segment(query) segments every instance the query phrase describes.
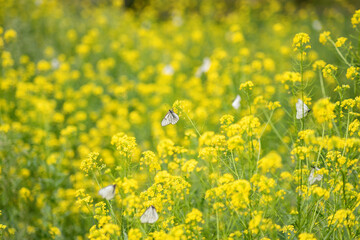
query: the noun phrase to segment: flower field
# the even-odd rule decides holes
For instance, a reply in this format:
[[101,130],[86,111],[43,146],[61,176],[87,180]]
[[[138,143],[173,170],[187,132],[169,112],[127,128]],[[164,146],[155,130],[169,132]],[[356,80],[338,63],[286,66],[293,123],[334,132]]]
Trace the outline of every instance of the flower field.
[[92,1],[28,0],[0,0],[0,239],[122,239],[126,240],[243,239],[360,239],[360,2],[348,0],[324,1],[248,0],[231,1],[169,0],[112,0]]

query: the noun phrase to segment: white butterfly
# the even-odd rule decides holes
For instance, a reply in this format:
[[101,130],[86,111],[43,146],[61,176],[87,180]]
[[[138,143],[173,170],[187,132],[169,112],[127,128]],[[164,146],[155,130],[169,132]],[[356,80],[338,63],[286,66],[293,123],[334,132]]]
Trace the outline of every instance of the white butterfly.
[[98,194],[100,195],[107,200],[109,200],[113,199],[115,195],[115,191],[116,185],[114,184],[115,185],[110,185],[103,188],[99,190]]
[[202,64],[197,70],[195,74],[196,77],[201,77],[202,73],[207,73],[211,66],[211,63],[210,58],[207,57],[203,59],[203,63]]
[[233,108],[237,110],[240,106],[240,104],[241,98],[238,94],[232,104]]
[[149,224],[155,223],[158,219],[159,217],[154,206],[150,206],[142,215],[140,218],[141,223],[151,223]]
[[163,119],[161,123],[162,126],[167,126],[165,125],[173,124],[173,125],[177,123],[179,119],[179,117],[176,113],[171,110],[170,109]]
[[315,174],[315,171],[321,170],[319,168],[315,167],[313,167],[310,173],[308,180],[310,185],[311,185],[317,181],[321,181],[323,177],[323,175],[321,174]]
[[296,104],[296,117],[297,119],[301,119],[301,118],[305,117],[310,110],[306,104],[300,99],[298,99],[298,102]]
[[166,75],[170,76],[174,74],[174,70],[172,66],[171,65],[167,65],[162,69],[162,73],[165,75]]

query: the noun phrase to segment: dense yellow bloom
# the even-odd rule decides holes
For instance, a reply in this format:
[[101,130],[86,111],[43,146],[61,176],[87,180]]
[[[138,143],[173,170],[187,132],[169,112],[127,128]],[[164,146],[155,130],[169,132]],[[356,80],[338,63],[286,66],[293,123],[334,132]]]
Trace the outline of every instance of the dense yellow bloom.
[[53,239],[57,238],[56,237],[61,235],[61,233],[60,229],[54,226],[51,226],[49,232],[52,238]]
[[133,154],[136,147],[137,147],[136,140],[134,137],[131,137],[127,135],[124,133],[119,133],[115,135],[114,135],[111,140],[111,144],[115,146],[121,156],[128,157],[132,157]]
[[42,60],[38,62],[37,65],[37,70],[41,72],[50,70],[51,68],[51,64],[48,62],[44,60]]
[[324,45],[328,40],[330,37],[330,32],[328,31],[324,31],[324,32],[320,34],[319,38],[319,42]]
[[354,80],[358,78],[359,78],[360,74],[360,67],[356,67],[352,66],[348,68],[346,74],[346,78],[350,80]]
[[284,83],[288,81],[291,83],[301,82],[301,77],[300,73],[296,72],[286,72],[282,74],[276,76],[276,80],[282,83]]
[[338,38],[335,44],[336,47],[342,47],[345,42],[346,42],[347,38],[343,37],[339,37],[341,38]]
[[337,225],[335,226],[339,228],[344,227],[351,227],[358,223],[357,222],[354,213],[349,209],[339,209],[341,210],[337,210],[336,213],[328,217],[328,224],[331,225]]
[[128,239],[131,240],[137,240],[142,238],[142,234],[140,230],[141,229],[135,228],[131,228],[128,233]]
[[266,177],[266,176],[258,174],[254,174],[251,179],[250,181],[256,189],[260,192],[270,193],[271,190],[275,187],[276,183],[274,179]]
[[28,199],[32,198],[30,191],[30,190],[24,187],[22,187],[19,191],[19,193],[20,197],[24,199]]
[[320,70],[324,68],[326,64],[325,61],[321,60],[318,60],[313,63],[313,68],[314,70],[319,69],[320,69]]
[[195,208],[193,208],[191,212],[186,215],[185,223],[187,223],[188,224],[193,222],[194,223],[204,223],[203,216],[202,212]]
[[231,182],[219,185],[219,186],[206,191],[205,198],[216,203],[222,199],[226,200],[224,203],[231,209],[236,210],[240,210],[246,208],[249,202],[250,184],[247,180],[236,180]]
[[191,172],[193,172],[195,169],[198,163],[195,159],[192,159],[187,161],[181,166],[181,170],[189,176]]
[[260,159],[258,163],[258,167],[261,169],[262,173],[272,172],[273,173],[278,169],[282,167],[281,158],[281,157],[277,152],[273,151],[271,152],[261,159]]
[[6,42],[9,42],[15,39],[16,39],[17,35],[16,31],[12,29],[8,29],[10,30],[6,30],[4,34],[4,38]]
[[351,19],[351,22],[353,26],[353,28],[354,28],[358,27],[356,26],[360,24],[360,9],[358,10],[356,10]]
[[143,155],[140,159],[140,165],[146,164],[145,165],[149,166],[149,170],[150,172],[158,170],[162,169],[161,168],[160,163],[158,159],[155,154],[151,151],[146,151],[141,154]]
[[309,45],[310,41],[310,38],[308,34],[306,33],[297,33],[293,39],[293,45],[294,51],[297,51],[299,48],[301,51],[305,51],[304,50],[312,47]]
[[93,152],[89,154],[87,158],[82,161],[81,164],[80,168],[87,174],[90,174],[88,173],[98,169],[99,170],[103,169],[106,166],[101,158],[99,158],[99,153],[97,152]]
[[333,79],[336,72],[338,68],[336,66],[329,64],[327,64],[322,70],[322,72],[325,78]]
[[254,85],[252,81],[248,81],[244,83],[239,84],[241,85],[240,86],[239,90],[245,89],[252,90],[252,89],[254,86]]
[[325,123],[330,121],[336,117],[334,112],[335,106],[335,104],[331,103],[329,99],[328,98],[325,98],[318,100],[314,105],[313,109],[313,113],[316,120],[319,124]]
[[299,240],[317,240],[314,235],[315,234],[307,233],[300,233],[299,236]]

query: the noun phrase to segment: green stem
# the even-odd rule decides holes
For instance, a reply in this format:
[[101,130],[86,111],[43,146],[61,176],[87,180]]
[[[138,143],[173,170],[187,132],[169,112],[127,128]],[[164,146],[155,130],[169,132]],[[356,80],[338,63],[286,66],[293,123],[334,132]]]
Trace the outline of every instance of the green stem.
[[348,67],[351,67],[351,65],[345,58],[338,48],[332,39],[329,39],[329,41],[335,48],[338,54]]
[[192,125],[199,136],[200,138],[201,134],[200,133],[191,119],[186,112],[184,112]]
[[319,73],[320,83],[322,92],[324,99],[326,96],[326,91],[325,93],[324,83],[321,70],[319,68]]
[[219,221],[218,210],[216,210],[216,217],[217,231],[217,239],[219,240],[220,238],[219,225]]

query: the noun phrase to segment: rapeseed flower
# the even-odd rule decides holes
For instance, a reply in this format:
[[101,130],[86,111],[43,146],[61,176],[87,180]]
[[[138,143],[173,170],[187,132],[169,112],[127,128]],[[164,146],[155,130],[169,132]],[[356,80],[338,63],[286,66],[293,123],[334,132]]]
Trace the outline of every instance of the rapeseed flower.
[[324,98],[319,100],[314,104],[313,111],[313,113],[316,120],[319,124],[324,124],[322,123],[328,122],[329,126],[332,126],[331,120],[335,118],[336,117],[334,112],[335,106],[335,104],[331,103],[328,98]]
[[311,48],[310,42],[310,38],[308,34],[306,33],[297,33],[293,39],[293,45],[294,51],[297,51],[299,48],[301,51],[305,51],[303,50]]

